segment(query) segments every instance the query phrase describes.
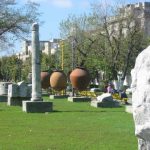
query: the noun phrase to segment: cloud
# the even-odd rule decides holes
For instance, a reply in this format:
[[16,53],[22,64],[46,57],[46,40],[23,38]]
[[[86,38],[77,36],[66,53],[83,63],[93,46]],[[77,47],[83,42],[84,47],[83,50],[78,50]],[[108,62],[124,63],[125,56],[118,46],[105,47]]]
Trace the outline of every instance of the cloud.
[[51,2],[54,6],[64,8],[70,8],[74,5],[73,4],[71,0],[52,0],[52,2]]
[[80,7],[84,8],[88,8],[90,6],[90,2],[87,0],[82,0],[81,2],[80,0],[80,5],[79,3]]

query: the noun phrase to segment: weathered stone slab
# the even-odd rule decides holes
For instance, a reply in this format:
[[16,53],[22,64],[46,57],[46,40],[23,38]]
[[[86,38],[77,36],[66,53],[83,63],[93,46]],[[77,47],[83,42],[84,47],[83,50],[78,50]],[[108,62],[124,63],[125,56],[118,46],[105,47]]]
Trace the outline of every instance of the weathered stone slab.
[[91,101],[91,98],[87,97],[68,97],[68,101],[73,102],[87,102]]
[[16,84],[19,86],[18,91],[19,89],[18,93],[19,91],[18,95],[19,93],[19,97],[27,97],[27,95],[28,89],[26,88],[28,88],[26,83],[23,81],[19,82]]
[[68,95],[50,95],[49,98],[52,99],[59,99],[68,98],[70,96]]
[[114,100],[113,99],[112,95],[109,93],[103,93],[102,95],[98,96],[96,101],[92,101],[91,104],[91,106],[96,107],[102,107],[109,108],[116,107],[120,107],[120,103],[118,101]]
[[53,103],[51,102],[35,101],[23,101],[23,107],[22,108],[24,112],[31,113],[39,113],[52,112],[53,111],[52,107],[53,109]]
[[7,101],[8,99],[7,104],[9,106],[22,106],[22,101],[28,101],[32,98],[28,97],[8,97]]
[[7,102],[7,95],[0,95],[0,102]]
[[102,101],[104,102],[96,101],[91,101],[91,106],[98,108],[98,107],[111,108],[116,107],[120,107],[120,103],[117,101]]

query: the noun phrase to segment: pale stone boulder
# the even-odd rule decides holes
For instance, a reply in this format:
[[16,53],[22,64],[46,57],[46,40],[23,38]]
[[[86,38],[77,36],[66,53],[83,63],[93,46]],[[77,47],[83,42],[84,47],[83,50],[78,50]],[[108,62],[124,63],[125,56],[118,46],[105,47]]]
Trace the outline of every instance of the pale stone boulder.
[[102,102],[107,101],[105,100],[109,101],[113,101],[112,95],[109,93],[105,93],[97,97],[97,101]]
[[135,134],[138,138],[138,144],[139,150],[150,150],[150,46],[149,46],[139,54],[136,60],[135,66],[133,70],[131,72],[132,78],[132,82],[131,86],[132,90],[132,102],[133,114],[135,125]]

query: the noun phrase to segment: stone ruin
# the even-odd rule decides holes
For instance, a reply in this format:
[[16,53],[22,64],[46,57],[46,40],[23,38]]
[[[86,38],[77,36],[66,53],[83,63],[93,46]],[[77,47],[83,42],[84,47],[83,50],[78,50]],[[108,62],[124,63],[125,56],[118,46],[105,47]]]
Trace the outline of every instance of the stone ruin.
[[8,90],[8,85],[13,84],[10,82],[0,82],[0,102],[7,102]]
[[136,60],[135,66],[133,70],[131,72],[132,78],[132,82],[131,86],[132,90],[132,104],[133,114],[135,125],[135,135],[137,136],[138,140],[138,149],[141,150],[150,150],[150,46],[149,46],[139,54]]
[[28,84],[23,81],[20,82],[16,83],[15,83],[8,85],[8,99],[7,104],[10,105],[17,105],[22,106],[22,101],[29,100],[31,99],[32,88],[31,84]]

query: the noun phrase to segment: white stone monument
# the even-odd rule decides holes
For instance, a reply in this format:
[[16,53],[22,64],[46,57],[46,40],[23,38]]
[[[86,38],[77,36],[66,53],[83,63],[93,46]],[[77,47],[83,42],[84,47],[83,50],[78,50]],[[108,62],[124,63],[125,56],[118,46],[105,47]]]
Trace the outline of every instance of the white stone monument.
[[135,66],[133,70],[131,72],[132,78],[132,82],[131,86],[132,90],[132,102],[133,114],[135,125],[135,134],[138,138],[138,149],[141,150],[150,150],[150,46],[149,46],[139,54],[136,60]]
[[41,51],[40,53],[39,35],[39,25],[36,23],[35,22],[32,26],[32,94],[31,101],[23,101],[23,111],[28,112],[51,112],[52,110],[52,103],[50,102],[44,102],[41,95],[42,95],[41,82],[40,73],[41,71],[40,56]]

